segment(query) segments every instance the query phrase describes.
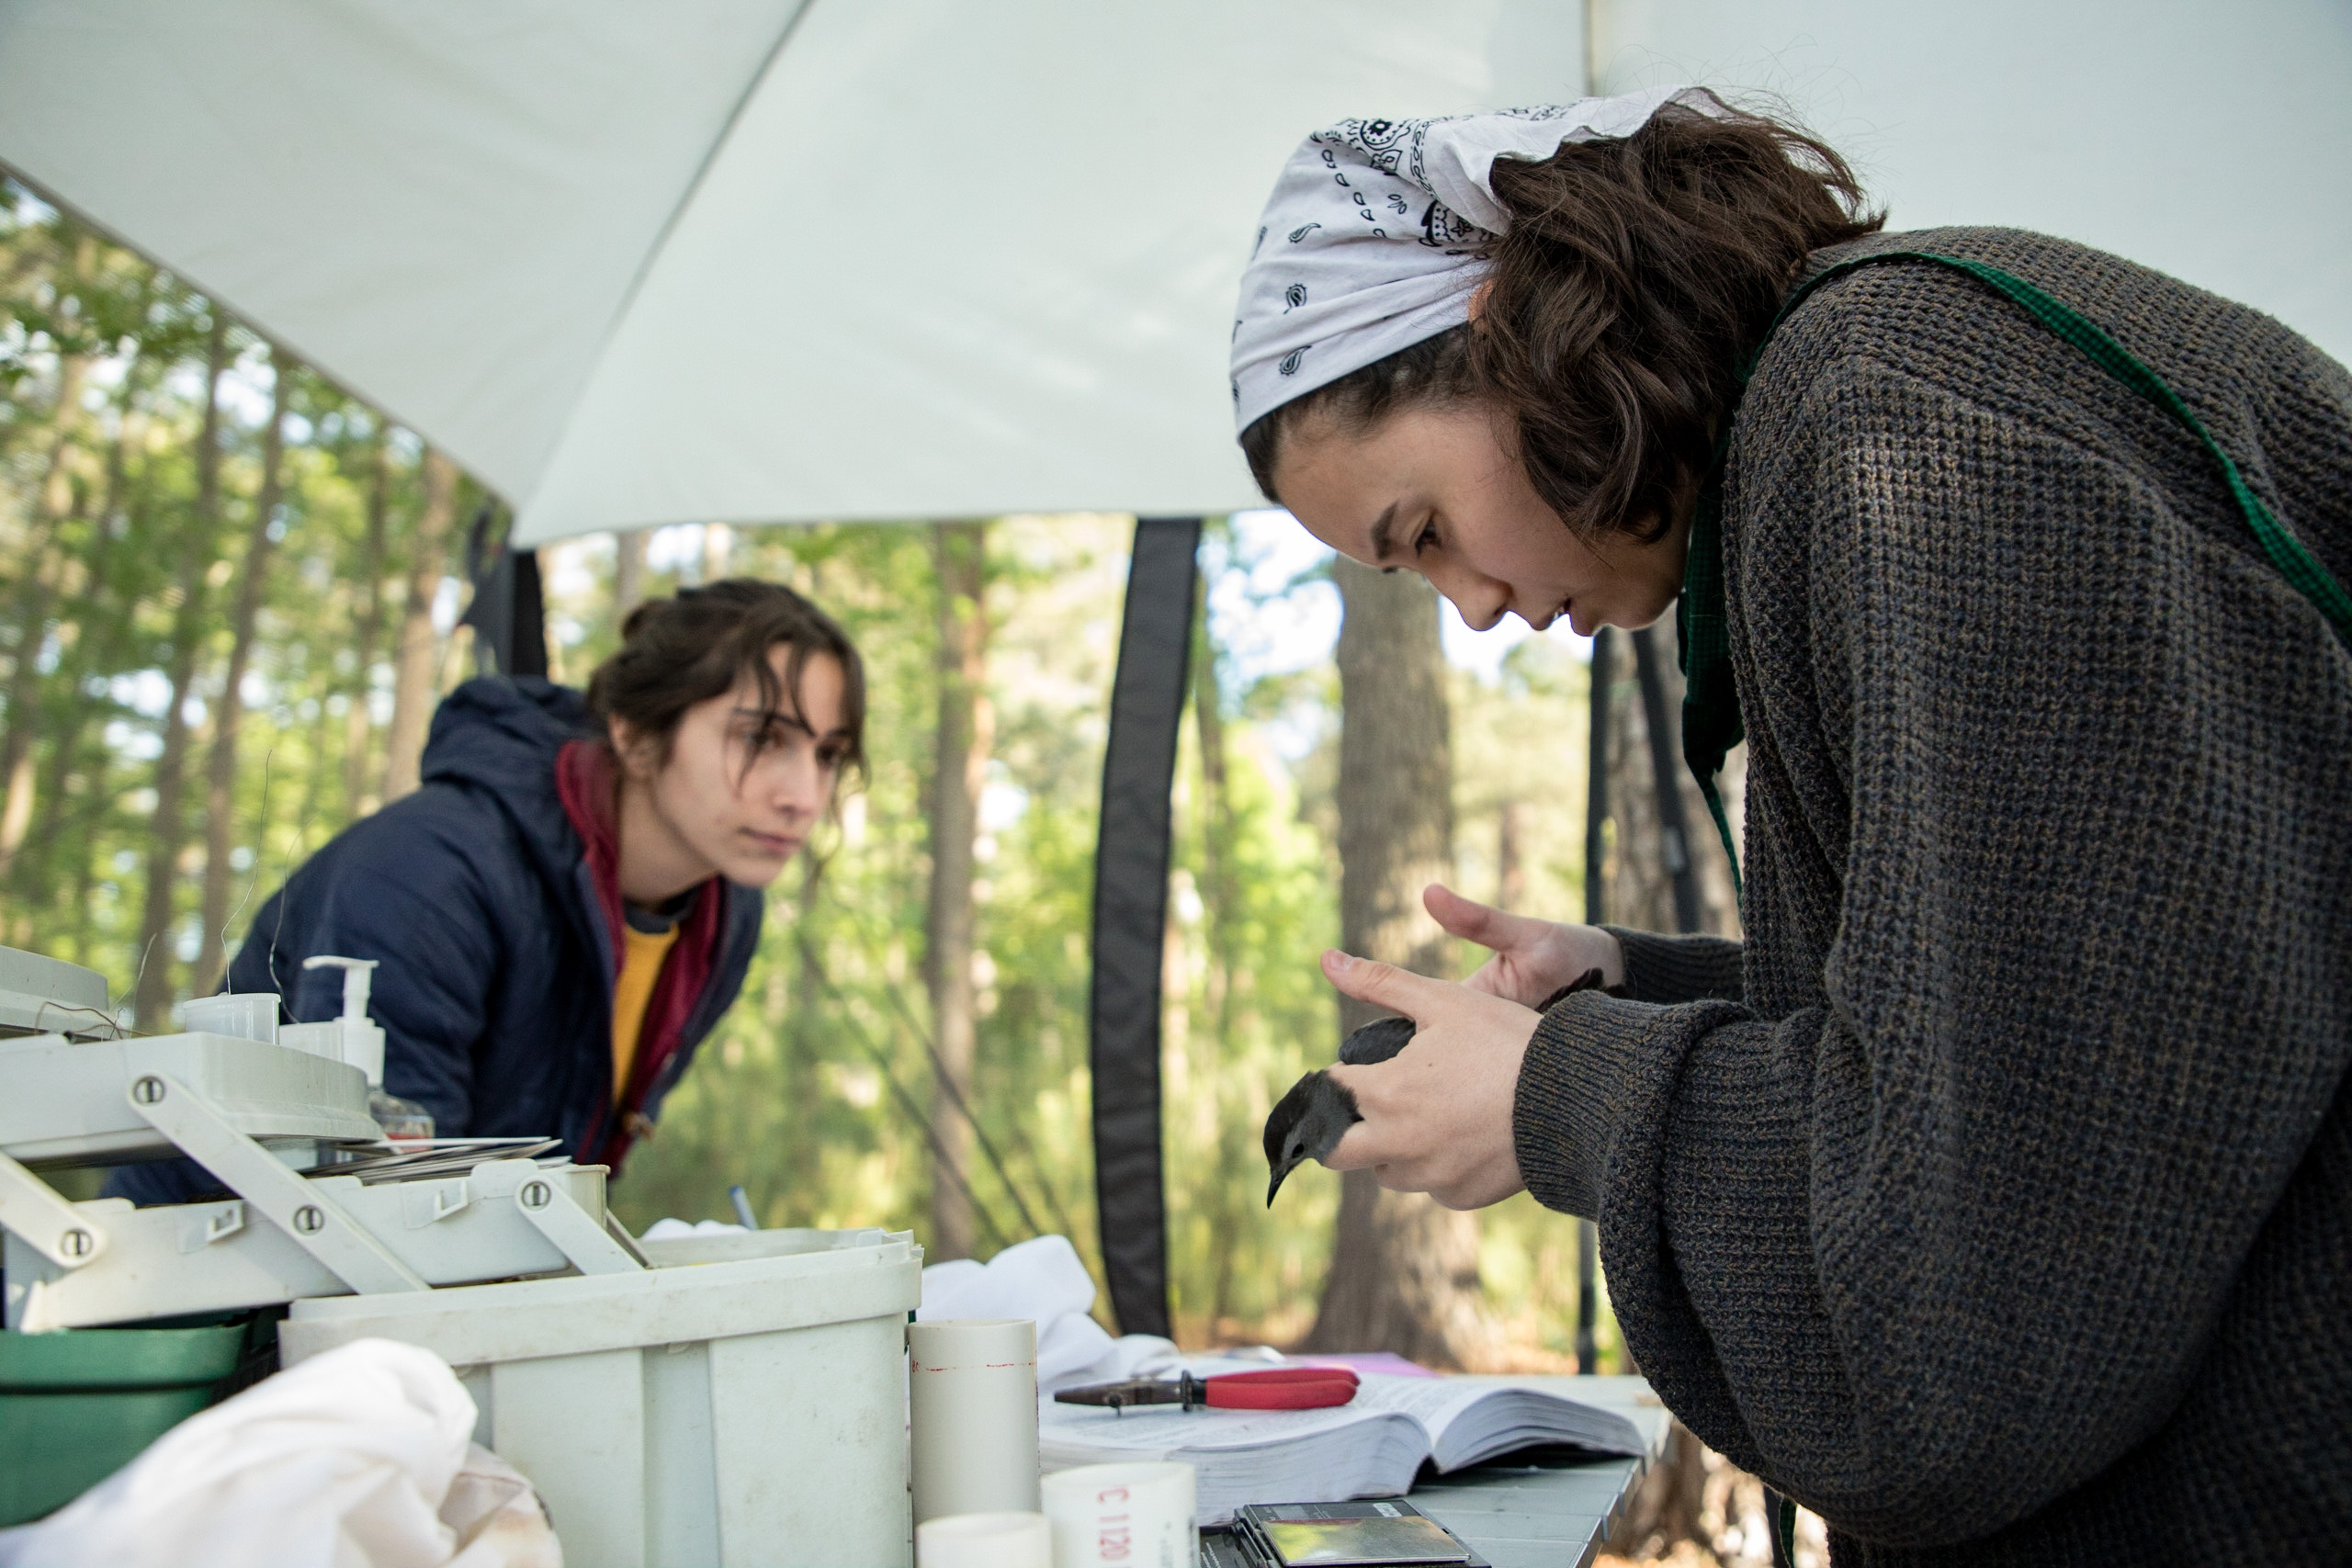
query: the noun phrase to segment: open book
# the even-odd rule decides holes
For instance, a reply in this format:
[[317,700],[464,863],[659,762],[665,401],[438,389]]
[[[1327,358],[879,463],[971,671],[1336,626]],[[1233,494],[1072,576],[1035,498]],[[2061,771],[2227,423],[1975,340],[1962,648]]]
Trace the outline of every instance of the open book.
[[[1318,1501],[1405,1494],[1424,1460],[1449,1472],[1534,1444],[1570,1444],[1611,1454],[1645,1455],[1664,1421],[1664,1411],[1634,1404],[1645,1388],[1638,1379],[1551,1377],[1411,1377],[1368,1374],[1349,1405],[1306,1411],[1183,1410],[1165,1405],[1119,1411],[1040,1400],[1040,1445],[1043,1468],[1048,1472],[1091,1463],[1170,1460],[1195,1466],[1200,1524],[1224,1523],[1244,1504]],[[1195,1372],[1244,1369],[1194,1363]]]

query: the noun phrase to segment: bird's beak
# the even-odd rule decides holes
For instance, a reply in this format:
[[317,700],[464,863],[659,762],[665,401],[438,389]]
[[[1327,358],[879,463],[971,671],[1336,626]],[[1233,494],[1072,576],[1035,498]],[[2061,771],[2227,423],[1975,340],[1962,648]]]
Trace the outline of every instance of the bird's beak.
[[1274,1170],[1271,1178],[1266,1200],[1267,1205],[1270,1208],[1279,1189],[1294,1166],[1286,1165]]

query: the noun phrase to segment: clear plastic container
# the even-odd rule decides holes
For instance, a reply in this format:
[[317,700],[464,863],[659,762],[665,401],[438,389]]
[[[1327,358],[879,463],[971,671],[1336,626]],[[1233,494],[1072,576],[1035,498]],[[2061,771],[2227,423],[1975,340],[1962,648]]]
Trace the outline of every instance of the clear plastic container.
[[281,1001],[278,993],[232,993],[192,999],[184,1005],[185,1027],[190,1032],[204,1032],[277,1044]]

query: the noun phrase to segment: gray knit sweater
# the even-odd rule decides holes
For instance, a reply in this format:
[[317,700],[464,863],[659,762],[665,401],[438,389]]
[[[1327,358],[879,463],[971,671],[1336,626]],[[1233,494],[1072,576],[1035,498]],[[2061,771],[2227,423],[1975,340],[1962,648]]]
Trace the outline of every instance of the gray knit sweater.
[[[1543,1019],[1520,1080],[1515,1133],[1521,1170],[1541,1201],[1599,1219],[1611,1297],[1631,1351],[1670,1408],[1703,1439],[1826,1517],[1838,1564],[2352,1562],[2352,656],[2263,557],[2210,459],[2181,429],[1981,284],[1929,264],[1884,263],[1828,281],[1779,330],[1736,416],[1725,489],[1725,575],[1736,677],[1747,730],[1745,943],[1625,934],[1632,1000],[1581,992]],[[2182,394],[2285,525],[2341,581],[2352,582],[2352,376],[2262,314],[2094,251],[2015,231],[1956,230],[1881,236],[1815,258],[1917,247],[1973,257],[2019,275],[2102,324]]]

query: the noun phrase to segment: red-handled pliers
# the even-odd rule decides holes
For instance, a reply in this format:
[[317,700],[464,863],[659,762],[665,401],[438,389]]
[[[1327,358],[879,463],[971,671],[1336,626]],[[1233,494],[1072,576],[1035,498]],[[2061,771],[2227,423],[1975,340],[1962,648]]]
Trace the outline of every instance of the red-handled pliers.
[[1201,1407],[1238,1409],[1306,1409],[1338,1406],[1351,1402],[1360,1383],[1356,1373],[1345,1368],[1315,1366],[1220,1374],[1203,1379],[1185,1372],[1173,1380],[1140,1378],[1062,1390],[1054,1394],[1057,1402],[1109,1406],[1115,1410],[1148,1404],[1179,1404],[1187,1411]]

